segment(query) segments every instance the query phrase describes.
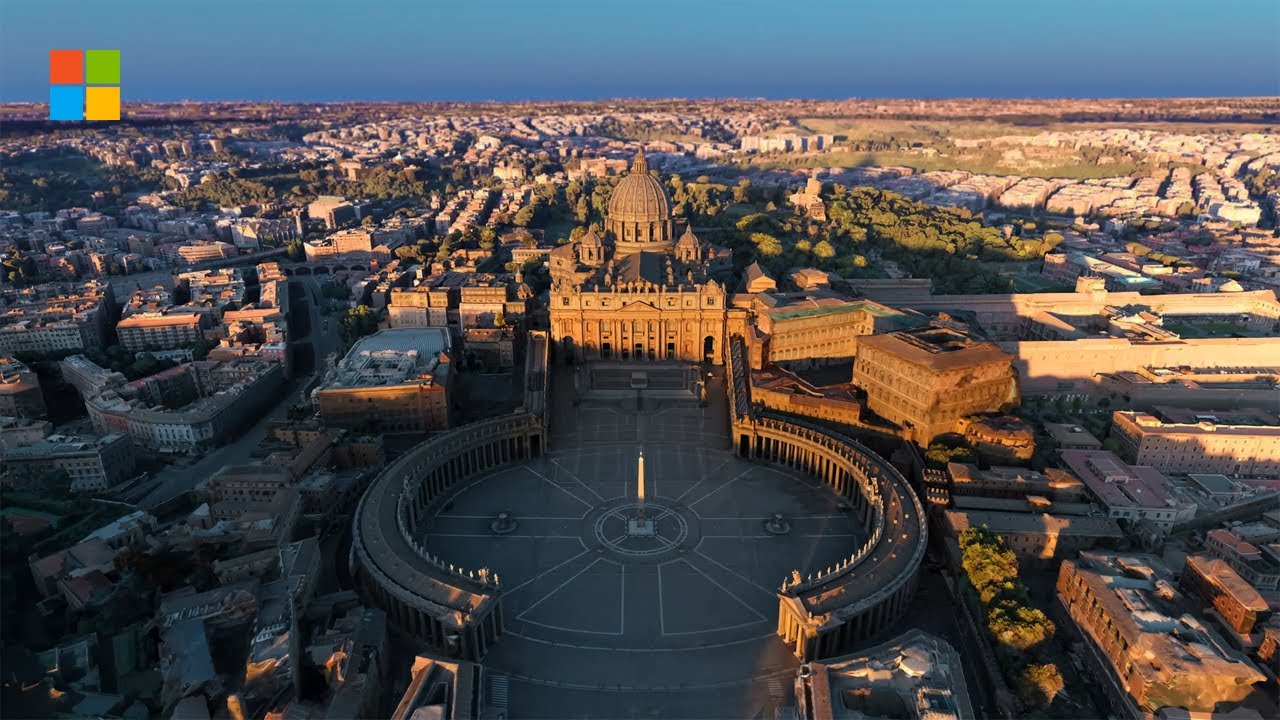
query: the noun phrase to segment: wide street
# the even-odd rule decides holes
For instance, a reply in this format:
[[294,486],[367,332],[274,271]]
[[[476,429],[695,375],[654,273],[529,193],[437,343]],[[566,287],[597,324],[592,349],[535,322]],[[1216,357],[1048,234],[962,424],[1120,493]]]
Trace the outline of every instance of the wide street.
[[286,419],[289,406],[301,401],[300,393],[311,386],[315,373],[324,371],[324,357],[337,349],[340,343],[335,320],[325,321],[320,312],[321,303],[320,286],[325,277],[299,276],[290,279],[289,283],[297,283],[305,289],[305,303],[309,314],[308,333],[292,341],[298,343],[312,343],[315,360],[315,371],[296,378],[287,385],[288,391],[258,422],[248,428],[233,442],[205,454],[190,465],[171,465],[156,473],[150,482],[153,486],[138,503],[142,507],[153,508],[195,487],[203,480],[227,465],[242,464],[252,462],[251,452],[265,438],[268,421]]

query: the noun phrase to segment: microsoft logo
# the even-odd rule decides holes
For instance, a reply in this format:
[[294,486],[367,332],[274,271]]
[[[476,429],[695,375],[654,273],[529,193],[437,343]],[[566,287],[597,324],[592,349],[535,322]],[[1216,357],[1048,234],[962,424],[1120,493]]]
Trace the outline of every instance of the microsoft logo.
[[120,50],[50,50],[50,120],[70,121],[120,120]]

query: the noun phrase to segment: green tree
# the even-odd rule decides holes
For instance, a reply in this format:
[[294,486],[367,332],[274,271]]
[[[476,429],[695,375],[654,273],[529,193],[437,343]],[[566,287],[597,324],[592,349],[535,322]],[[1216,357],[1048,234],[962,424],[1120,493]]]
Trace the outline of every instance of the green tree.
[[536,217],[536,204],[530,204],[520,209],[516,214],[513,220],[513,224],[520,227],[528,227],[533,223]]
[[968,578],[984,604],[989,604],[1000,594],[1013,591],[1015,587],[1011,582],[1017,578],[1017,567],[1016,558],[1012,552],[997,545],[983,543],[966,548],[962,555],[962,565],[966,572]]
[[826,240],[822,240],[813,246],[812,251],[814,256],[823,260],[828,260],[835,257],[836,253],[835,248]]
[[[1003,600],[991,609],[988,615],[988,628],[996,642],[1019,653],[1023,653],[1048,641],[1054,634],[1056,627],[1040,609],[1028,606],[1017,600]],[[1016,563],[1014,569],[1016,579]]]
[[755,245],[760,254],[766,257],[776,257],[782,254],[783,249],[779,240],[774,236],[764,233],[751,233],[750,238],[751,242]]
[[210,351],[218,345],[217,341],[211,340],[201,340],[195,344],[192,349],[192,355],[194,360],[202,360],[206,359]]
[[377,330],[378,320],[377,314],[371,307],[364,305],[359,305],[344,312],[339,321],[339,329],[340,335],[344,341],[350,343],[360,338],[371,334]]
[[1030,664],[1025,667],[1019,677],[1018,692],[1020,699],[1029,706],[1041,709],[1049,708],[1057,694],[1062,691],[1065,686],[1064,680],[1057,666],[1051,662],[1040,664]]
[[1126,251],[1140,257],[1145,257],[1153,252],[1152,248],[1137,242],[1126,243]]
[[935,467],[945,467],[947,463],[952,462],[966,463],[975,462],[976,458],[972,449],[964,446],[952,446],[938,441],[928,446],[924,454],[927,461]]

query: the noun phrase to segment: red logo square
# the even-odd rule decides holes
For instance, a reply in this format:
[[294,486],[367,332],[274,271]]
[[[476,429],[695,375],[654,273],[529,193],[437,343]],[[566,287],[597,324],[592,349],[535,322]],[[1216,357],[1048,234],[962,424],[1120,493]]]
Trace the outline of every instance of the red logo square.
[[58,85],[73,84],[84,84],[84,58],[82,50],[50,50],[50,84]]

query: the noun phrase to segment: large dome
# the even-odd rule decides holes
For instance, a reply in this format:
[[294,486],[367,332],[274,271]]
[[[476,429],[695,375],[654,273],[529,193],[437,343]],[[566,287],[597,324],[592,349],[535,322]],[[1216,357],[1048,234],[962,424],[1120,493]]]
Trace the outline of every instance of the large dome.
[[608,219],[630,222],[650,222],[670,219],[670,210],[669,203],[661,183],[649,174],[647,161],[641,151],[636,157],[630,172],[618,184],[613,191],[608,206]]
[[615,187],[610,198],[606,220],[606,230],[613,236],[620,252],[669,247],[672,243],[674,226],[672,221],[669,202],[661,183],[649,174],[647,161],[640,150],[635,158],[630,172]]

